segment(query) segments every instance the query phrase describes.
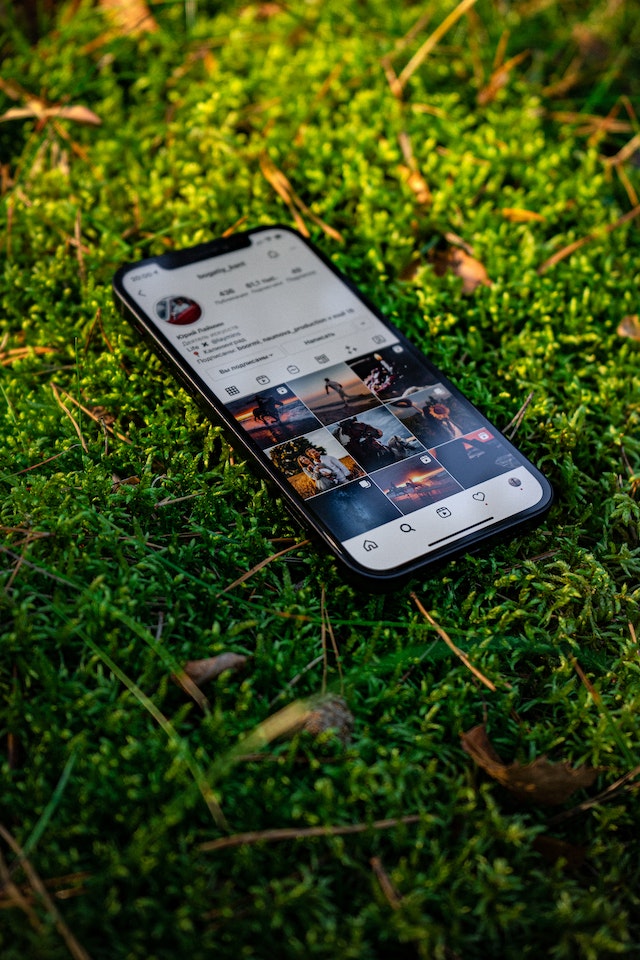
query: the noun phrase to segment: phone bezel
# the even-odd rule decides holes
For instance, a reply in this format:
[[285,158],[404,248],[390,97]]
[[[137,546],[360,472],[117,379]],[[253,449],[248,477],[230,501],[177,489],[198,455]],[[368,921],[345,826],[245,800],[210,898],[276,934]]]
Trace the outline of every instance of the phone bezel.
[[[377,582],[392,582],[474,550],[540,520],[548,511],[553,501],[553,490],[547,479],[449,379],[428,357],[399,331],[379,309],[316,245],[293,228],[280,224],[269,224],[187,248],[172,251],[121,266],[114,276],[113,287],[116,304],[123,315],[151,344],[160,358],[170,364],[172,374],[198,403],[209,418],[220,422],[276,486],[287,504],[302,525],[313,530],[351,572]],[[321,261],[398,339],[405,349],[420,359],[456,397],[469,404],[480,419],[523,463],[541,485],[544,494],[539,503],[487,528],[475,531],[460,539],[389,570],[374,570],[357,561],[343,548],[342,544],[305,505],[306,501],[302,499],[253,440],[245,433],[220,400],[153,320],[127,292],[124,286],[124,278],[133,269],[139,271],[153,264],[169,271],[193,262],[202,262],[232,251],[250,247],[252,237],[262,232],[275,230],[287,231],[306,245]]]

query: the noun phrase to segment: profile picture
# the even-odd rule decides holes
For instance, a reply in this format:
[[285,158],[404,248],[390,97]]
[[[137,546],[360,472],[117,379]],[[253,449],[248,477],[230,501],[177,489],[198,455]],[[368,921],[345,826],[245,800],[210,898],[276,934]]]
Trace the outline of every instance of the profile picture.
[[198,303],[188,297],[182,296],[172,296],[164,298],[157,303],[155,308],[157,316],[163,321],[176,325],[186,325],[191,324],[199,320],[202,315],[202,309]]

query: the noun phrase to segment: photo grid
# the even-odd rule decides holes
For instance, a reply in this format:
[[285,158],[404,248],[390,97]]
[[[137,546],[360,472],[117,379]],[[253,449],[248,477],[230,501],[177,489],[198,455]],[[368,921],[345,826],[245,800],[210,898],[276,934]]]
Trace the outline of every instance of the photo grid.
[[305,500],[341,541],[351,538],[514,468],[519,463],[490,430],[482,425],[471,406],[456,397],[402,345],[395,344],[380,351],[322,369],[227,404],[228,410],[271,460],[276,468]]

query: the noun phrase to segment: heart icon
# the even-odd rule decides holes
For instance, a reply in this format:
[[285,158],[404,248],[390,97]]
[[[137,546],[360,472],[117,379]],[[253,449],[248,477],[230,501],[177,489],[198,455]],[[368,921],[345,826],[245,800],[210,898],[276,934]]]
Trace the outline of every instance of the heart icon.
[[472,496],[474,500],[480,501],[484,501],[486,498],[485,499],[485,494],[481,492],[477,492],[472,495]]

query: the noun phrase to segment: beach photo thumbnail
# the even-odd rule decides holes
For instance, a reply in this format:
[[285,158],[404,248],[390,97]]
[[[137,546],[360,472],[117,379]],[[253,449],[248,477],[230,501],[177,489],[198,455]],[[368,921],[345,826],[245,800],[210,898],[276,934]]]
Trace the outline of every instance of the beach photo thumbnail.
[[403,514],[408,514],[430,504],[459,492],[463,487],[447,473],[440,463],[429,454],[425,453],[376,472],[371,477],[384,493]]
[[323,428],[280,444],[266,451],[268,456],[279,471],[286,477],[297,492],[306,499],[335,488],[363,476],[364,472],[354,459],[332,435],[329,431]]
[[358,414],[379,405],[379,401],[347,364],[341,363],[328,368],[324,368],[295,380],[295,390],[297,394],[324,425],[332,424],[350,415]]
[[228,403],[227,408],[239,424],[247,433],[263,449],[299,435],[309,432],[320,426],[317,419],[287,385],[282,384],[277,386]]

